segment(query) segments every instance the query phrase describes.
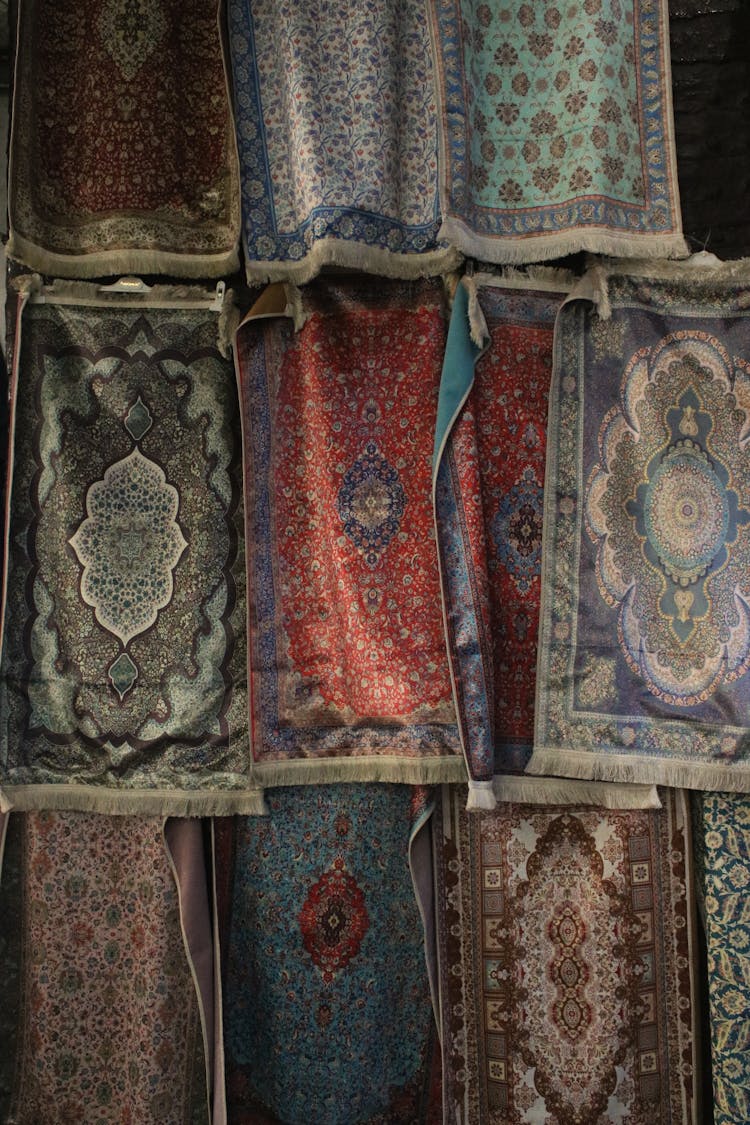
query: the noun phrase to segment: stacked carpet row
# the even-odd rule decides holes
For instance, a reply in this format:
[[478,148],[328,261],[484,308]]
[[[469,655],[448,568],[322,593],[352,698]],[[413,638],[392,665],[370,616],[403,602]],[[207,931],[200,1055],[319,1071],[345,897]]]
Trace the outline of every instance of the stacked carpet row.
[[682,257],[688,252],[681,225],[673,124],[667,0],[586,0],[582,4],[501,2],[475,5],[466,0],[381,0],[364,6],[354,0],[311,6],[301,0],[231,0],[227,5],[159,0],[129,6],[121,0],[25,0],[20,10],[11,149],[9,254],[54,276],[88,277],[132,271],[194,277],[217,277],[236,270],[241,240],[248,281],[309,280],[325,265],[338,264],[403,279],[440,274],[466,254],[491,262],[534,262],[582,250],[627,256]]

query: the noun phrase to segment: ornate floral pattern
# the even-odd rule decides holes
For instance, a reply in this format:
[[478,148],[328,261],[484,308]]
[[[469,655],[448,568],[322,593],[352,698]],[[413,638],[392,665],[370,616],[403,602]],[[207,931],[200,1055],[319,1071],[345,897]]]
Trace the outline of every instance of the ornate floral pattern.
[[361,551],[368,567],[375,568],[388,544],[398,531],[404,511],[405,494],[397,472],[380,453],[376,443],[371,441],[367,443],[362,454],[344,476],[338,499],[338,509],[346,534]]
[[746,360],[748,320],[742,287],[719,282],[695,288],[687,279],[664,281],[619,277],[610,288],[612,346],[606,343],[597,314],[583,305],[563,309],[558,330],[560,349],[551,406],[554,476],[545,507],[545,557],[551,582],[545,592],[541,638],[544,674],[538,695],[536,741],[530,772],[739,789],[750,787],[745,716],[750,692],[750,463],[744,420],[750,406],[750,382]]
[[584,499],[588,533],[597,546],[597,575],[602,598],[618,610],[618,631],[625,657],[655,696],[686,706],[700,704],[726,682],[739,678],[750,665],[750,606],[736,600],[744,585],[750,555],[750,459],[743,453],[744,421],[736,412],[736,402],[750,397],[750,387],[736,389],[735,365],[718,339],[700,330],[684,330],[668,335],[653,348],[639,350],[625,368],[620,394],[625,410],[612,409],[602,423],[599,436],[602,461],[592,469]]
[[224,1028],[227,1059],[229,1119],[238,1122],[326,1121],[327,1125],[416,1125],[431,1120],[429,1082],[434,1026],[424,956],[423,933],[408,867],[409,842],[431,813],[422,796],[405,786],[353,785],[275,790],[268,798],[270,816],[218,822],[219,921],[224,955]]
[[87,517],[69,541],[82,565],[81,596],[94,610],[98,622],[126,645],[131,639],[153,625],[160,609],[166,608],[173,596],[173,571],[187,545],[177,521],[180,494],[167,482],[160,465],[143,456],[137,448],[125,458],[107,468],[103,479],[90,485],[86,498]]
[[343,859],[337,856],[332,865],[311,888],[298,918],[305,948],[321,972],[325,981],[332,981],[336,973],[341,971],[358,952],[369,925],[369,920],[363,893],[356,881],[345,869]]
[[164,844],[161,820],[68,813],[12,815],[2,881],[0,927],[5,941],[18,935],[17,955],[24,951],[18,976],[3,962],[4,990],[15,983],[18,993],[6,996],[9,1009],[18,1014],[10,1036],[3,1040],[3,1056],[17,1059],[8,1101],[0,1084],[0,1116],[23,1125],[39,1122],[94,1120],[101,1125],[198,1125],[209,1121],[206,1065],[197,996],[183,947],[177,891]]
[[429,33],[424,6],[416,0],[377,0],[369,5],[288,0],[231,0],[229,7],[230,45],[242,178],[244,231],[248,277],[264,279],[287,276],[307,281],[327,262],[361,266],[391,276],[415,277],[442,271],[451,259],[451,251],[438,249],[437,151],[436,110]]
[[698,849],[701,856],[700,887],[703,899],[707,946],[708,985],[710,1006],[711,1061],[714,1099],[713,1109],[715,1125],[739,1125],[750,1118],[750,1058],[748,1054],[748,968],[750,953],[746,915],[747,888],[750,881],[748,838],[750,831],[750,805],[746,796],[726,793],[694,794],[697,808]]
[[[467,353],[449,348],[444,366],[441,394],[463,378],[467,395],[443,449],[444,469],[439,466],[436,514],[451,653],[458,689],[471,775],[480,780],[490,779],[492,773],[522,771],[531,749],[540,588],[542,505],[545,466],[547,402],[551,370],[554,320],[564,294],[488,286],[478,288],[477,298],[489,332],[484,353],[462,377],[452,357]],[[470,701],[463,692],[466,665],[480,652],[487,686],[487,700]],[[455,301],[451,333],[468,341],[469,325],[465,302]],[[484,728],[492,727],[490,754],[480,750]]]
[[607,1125],[626,1120],[638,1125],[693,1121],[694,1098],[694,1040],[690,962],[691,888],[686,876],[685,794],[668,795],[664,811],[607,811],[596,808],[502,804],[495,813],[466,814],[462,789],[446,790],[436,840],[441,998],[443,1030],[446,1120],[455,1117],[458,1105],[465,1125],[553,1120],[560,1125]]
[[[370,286],[352,282],[347,285],[319,284],[305,295],[307,322],[295,335],[285,319],[250,322],[239,335],[238,359],[246,434],[246,507],[250,528],[250,616],[254,749],[259,777],[294,780],[409,778],[418,782],[453,776],[461,769],[442,625],[434,610],[440,596],[430,505],[430,459],[444,331],[442,296],[434,282],[408,288],[395,282],[375,294]],[[295,759],[308,758],[304,771],[295,772]],[[367,754],[370,763],[353,761]]]
[[443,165],[441,175],[442,232],[463,250],[489,261],[535,261],[583,248],[611,253],[650,254],[657,257],[686,253],[680,221],[669,88],[667,6],[665,0],[589,0],[572,6],[550,0],[540,3],[472,5],[462,0],[441,0],[431,8],[438,64]]
[[57,276],[85,276],[136,271],[197,276],[222,275],[236,268],[240,222],[238,166],[217,22],[217,5],[195,0],[84,0],[76,4],[34,0],[21,13],[18,61],[15,79],[12,175],[9,190],[11,231],[10,252],[34,267]]
[[137,791],[150,809],[148,789],[171,793],[179,813],[188,790],[214,789],[221,809],[220,792],[250,785],[246,697],[243,535],[236,394],[232,366],[216,349],[217,314],[206,309],[79,309],[74,306],[30,304],[24,309],[18,393],[15,397],[15,439],[8,588],[0,696],[3,717],[0,784],[26,787],[24,800],[54,800],[53,785],[76,785],[83,806],[107,808],[107,790]]

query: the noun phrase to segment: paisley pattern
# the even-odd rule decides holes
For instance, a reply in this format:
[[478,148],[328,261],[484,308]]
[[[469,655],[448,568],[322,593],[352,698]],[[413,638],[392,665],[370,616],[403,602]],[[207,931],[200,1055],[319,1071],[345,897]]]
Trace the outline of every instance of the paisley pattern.
[[743,288],[730,282],[694,287],[687,278],[662,281],[621,276],[609,287],[612,315],[606,322],[584,304],[564,308],[558,328],[559,349],[551,409],[555,475],[545,508],[545,558],[551,580],[544,594],[542,642],[544,674],[537,704],[536,744],[530,771],[736,790],[750,788],[745,719],[750,691],[750,467],[745,418],[750,404],[750,373],[746,359],[749,327]]
[[268,796],[269,817],[217,822],[217,865],[220,933],[224,954],[224,1014],[229,1120],[236,1122],[325,1122],[329,1125],[415,1125],[436,1119],[432,1114],[433,1020],[424,956],[424,936],[409,873],[409,839],[422,828],[430,811],[425,792],[403,786],[337,785],[324,788],[280,788]]
[[274,783],[337,780],[440,780],[460,776],[461,766],[441,619],[435,612],[440,596],[430,505],[430,457],[445,329],[441,289],[437,283],[390,283],[376,292],[364,282],[318,283],[304,294],[305,325],[295,334],[286,318],[249,321],[239,333],[237,359],[245,424],[245,502],[249,528],[250,628],[255,775]]
[[[546,448],[546,427],[554,322],[564,294],[479,284],[476,297],[488,331],[483,354],[461,366],[470,331],[465,297],[457,295],[451,325],[453,348],[449,345],[442,374],[441,399],[446,397],[453,385],[460,385],[466,397],[446,438],[437,472],[436,517],[450,649],[470,773],[477,780],[489,780],[493,773],[522,771],[531,750],[540,588],[542,509]],[[472,696],[465,691],[471,682],[470,664],[479,653],[485,687]]]
[[1,1080],[5,1063],[15,1063],[10,1083],[0,1080],[0,1120],[18,1123],[97,1121],[97,1125],[208,1125],[207,1069],[198,1003],[190,968],[185,957],[177,891],[158,818],[107,817],[76,813],[11,814],[0,892],[0,946],[18,961],[3,962],[4,1017]]
[[412,277],[441,273],[457,256],[437,242],[438,214],[436,108],[429,32],[424,5],[417,0],[376,0],[367,4],[321,0],[231,0],[228,7],[230,52],[242,178],[244,237],[248,278],[262,280],[286,277],[309,281],[326,262],[361,267],[389,276]]
[[728,793],[694,794],[698,836],[696,845],[701,857],[699,890],[703,898],[706,935],[714,1118],[715,1125],[739,1125],[750,1118],[750,1054],[748,1050],[748,1023],[750,967],[750,945],[747,922],[747,888],[750,883],[750,852],[748,846],[750,827],[750,804],[745,796]]
[[553,1121],[558,1125],[655,1125],[694,1121],[694,1040],[690,962],[693,901],[686,870],[686,805],[683,793],[665,795],[663,811],[607,811],[596,807],[501,804],[495,812],[466,814],[464,790],[446,786],[434,843],[437,869],[440,979],[445,1081],[444,1120],[460,1119],[466,1125],[508,1125],[522,1121]]
[[687,253],[681,232],[670,99],[667,0],[588,0],[572,5],[550,0],[534,3],[471,4],[466,0],[439,0],[431,8],[438,62],[441,144],[441,206],[444,222],[441,232],[465,252],[489,261],[536,261],[583,249],[623,255],[678,256]]
[[134,272],[177,274],[183,276],[220,276],[237,268],[240,218],[238,165],[217,21],[218,5],[195,0],[34,0],[24,5],[19,27],[19,50],[15,77],[12,176],[9,188],[10,226],[9,254],[48,274],[77,277]]
[[243,539],[237,403],[232,367],[216,350],[217,314],[207,309],[87,309],[51,304],[28,304],[23,313],[15,418],[14,473],[10,506],[11,536],[0,699],[0,783],[28,807],[49,807],[59,786],[78,808],[108,810],[113,789],[135,809],[181,812],[188,794],[211,788],[211,809],[235,809],[231,791],[251,787],[247,723]]

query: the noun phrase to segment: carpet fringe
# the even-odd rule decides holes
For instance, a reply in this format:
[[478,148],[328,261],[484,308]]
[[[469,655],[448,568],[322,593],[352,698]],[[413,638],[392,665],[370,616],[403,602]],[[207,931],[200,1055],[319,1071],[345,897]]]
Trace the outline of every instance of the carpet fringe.
[[674,788],[750,793],[750,769],[746,766],[741,774],[736,765],[714,765],[666,759],[634,757],[624,755],[600,754],[539,748],[534,750],[532,757],[526,768],[527,775],[538,776],[554,775],[587,780],[667,786]]
[[301,289],[297,285],[290,282],[285,282],[284,287],[286,299],[286,307],[283,314],[292,319],[295,332],[299,332],[304,326],[311,314],[305,311]]
[[494,779],[494,792],[498,802],[544,805],[562,804],[567,805],[588,805],[611,809],[657,809],[663,807],[657,789],[652,785],[628,784],[617,784],[606,782],[582,781],[553,777],[538,777],[503,775],[496,775]]
[[127,274],[163,274],[193,278],[218,278],[235,273],[240,266],[238,245],[219,254],[192,254],[142,249],[123,249],[103,251],[85,255],[53,252],[27,239],[12,229],[7,244],[7,256],[32,269],[54,277],[93,278]]
[[224,358],[229,358],[233,350],[235,337],[241,321],[241,312],[235,302],[235,294],[233,290],[227,288],[219,317],[217,328],[217,346],[220,353]]
[[469,779],[469,786],[468,797],[466,807],[467,811],[486,810],[491,811],[495,809],[497,804],[494,789],[494,781],[477,781]]
[[276,281],[287,281],[300,285],[313,280],[324,266],[336,266],[402,280],[412,280],[439,275],[452,271],[462,260],[462,255],[453,247],[449,246],[423,254],[399,254],[377,247],[371,247],[339,239],[327,238],[315,243],[308,254],[300,261],[275,262],[246,260],[246,277],[250,285]]
[[344,782],[382,782],[417,785],[466,782],[466,769],[463,756],[456,755],[442,757],[399,759],[377,756],[367,756],[343,758],[305,759],[256,764],[253,771],[254,778],[266,788],[279,786]]
[[468,316],[471,340],[478,348],[482,349],[486,347],[490,339],[490,335],[484,314],[478,299],[478,281],[476,277],[467,275],[461,280],[468,295]]
[[443,222],[438,236],[441,241],[449,242],[463,254],[489,263],[514,265],[547,261],[582,251],[618,257],[642,259],[655,258],[685,258],[690,252],[682,234],[659,235],[645,234],[618,234],[612,231],[581,228],[560,232],[547,232],[519,238],[500,236],[495,238],[478,235],[467,227],[458,217],[447,217]]
[[4,795],[9,802],[3,811],[75,811],[119,815],[195,817],[240,815],[264,815],[268,812],[263,791],[260,787],[237,790],[123,790],[81,785],[6,785]]

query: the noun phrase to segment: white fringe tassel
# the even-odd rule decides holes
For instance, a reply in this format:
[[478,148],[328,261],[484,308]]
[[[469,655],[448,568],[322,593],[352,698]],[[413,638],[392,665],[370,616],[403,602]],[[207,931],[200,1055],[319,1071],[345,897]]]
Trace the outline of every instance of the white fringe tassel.
[[577,805],[596,806],[608,809],[658,809],[662,806],[656,786],[641,784],[620,784],[601,782],[572,780],[567,778],[496,775],[494,779],[494,792],[498,802],[540,805]]
[[1,799],[0,811],[75,811],[119,815],[198,817],[236,815],[266,815],[268,811],[263,790],[259,788],[240,790],[130,790],[80,785],[49,784],[7,786]]
[[470,780],[468,798],[466,807],[467,811],[484,810],[491,811],[495,809],[497,805],[494,789],[494,781],[478,781]]

